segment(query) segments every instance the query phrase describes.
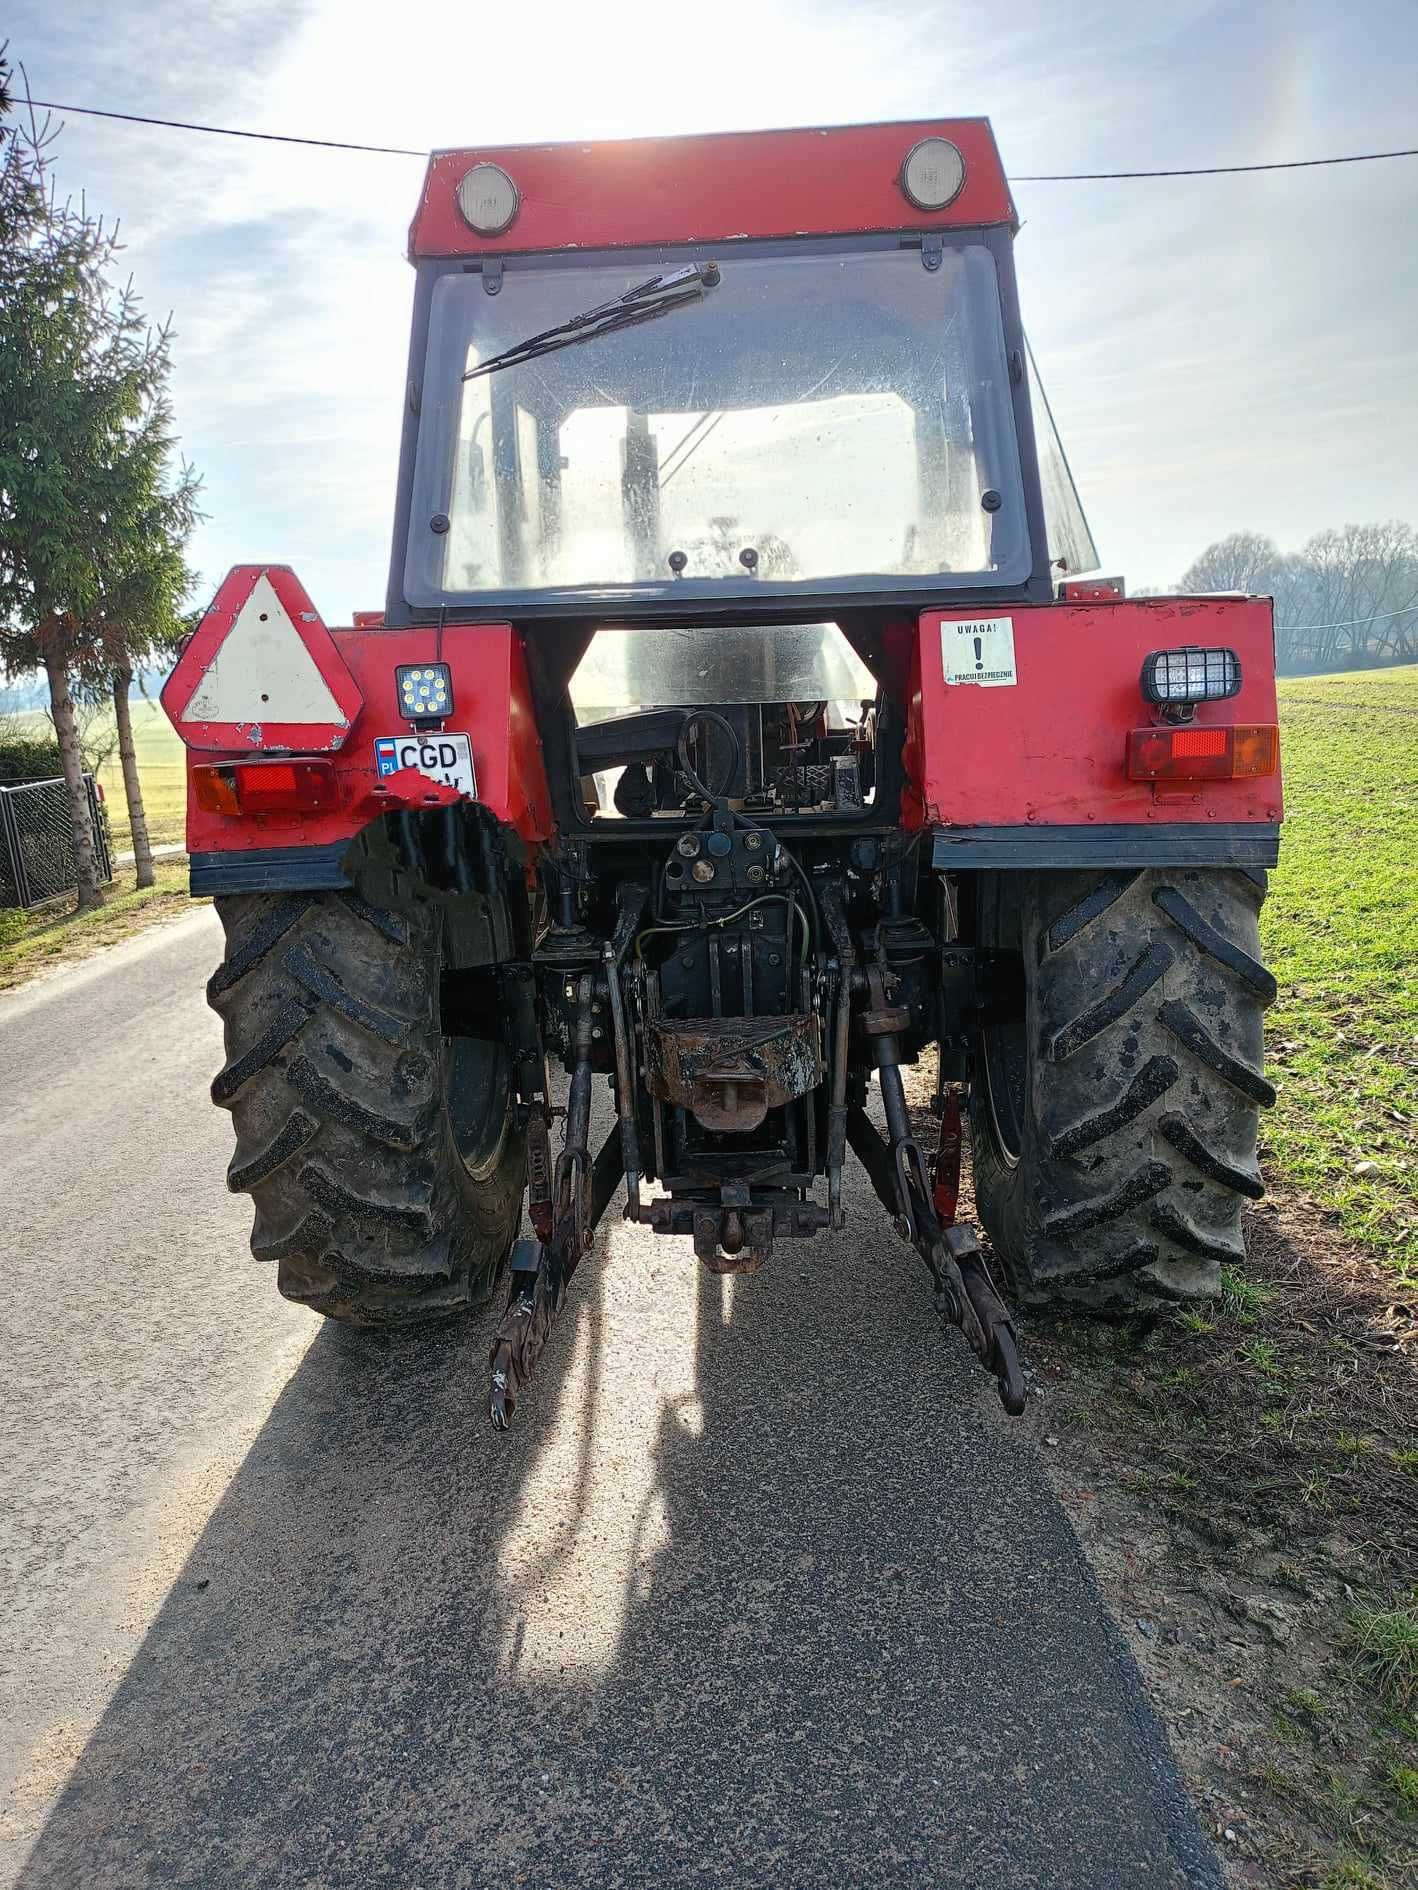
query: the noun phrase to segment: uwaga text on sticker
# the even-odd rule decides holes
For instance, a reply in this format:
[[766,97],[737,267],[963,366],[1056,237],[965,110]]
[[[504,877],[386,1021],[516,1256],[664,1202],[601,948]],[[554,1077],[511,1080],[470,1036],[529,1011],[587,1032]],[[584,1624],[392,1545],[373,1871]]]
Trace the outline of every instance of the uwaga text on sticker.
[[1013,686],[1017,683],[1012,616],[941,624],[941,632],[944,675],[947,684],[974,684],[978,686]]

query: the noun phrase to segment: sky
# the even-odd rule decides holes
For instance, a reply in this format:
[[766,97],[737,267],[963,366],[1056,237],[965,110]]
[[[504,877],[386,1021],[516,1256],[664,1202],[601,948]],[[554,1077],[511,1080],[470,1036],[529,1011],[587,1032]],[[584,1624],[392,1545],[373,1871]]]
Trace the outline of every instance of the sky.
[[[932,116],[988,115],[1011,173],[1261,162],[1418,144],[1418,7],[1413,0],[1129,0],[1015,0],[1010,8],[827,0],[716,0],[712,8],[549,0],[534,8],[352,0],[131,0],[10,0],[5,29],[36,98],[414,149]],[[1269,533],[1287,550],[1327,525],[1418,513],[1418,158],[1262,176],[1014,186],[1023,226],[1016,247],[1024,318],[1105,566],[1138,587],[1173,582],[1209,541],[1239,528]],[[136,286],[152,314],[174,316],[174,395],[184,450],[203,476],[205,519],[192,548],[204,599],[235,561],[290,562],[329,622],[384,603],[413,278],[403,252],[423,173],[419,160],[274,146],[69,116],[54,152],[59,184],[120,221]]]

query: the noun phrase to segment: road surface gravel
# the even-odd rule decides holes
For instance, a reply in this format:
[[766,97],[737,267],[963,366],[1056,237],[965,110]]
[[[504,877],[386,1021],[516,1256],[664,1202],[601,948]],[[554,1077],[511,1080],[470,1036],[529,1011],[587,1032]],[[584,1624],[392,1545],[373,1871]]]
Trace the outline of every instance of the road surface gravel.
[[0,1002],[0,1245],[3,1249],[0,1884],[7,1890],[357,1890],[481,1890],[481,1886],[985,1886],[998,1890],[1220,1885],[1157,1724],[1025,1431],[1011,1427],[957,1339],[938,1330],[923,1283],[858,1175],[842,1236],[782,1246],[762,1275],[728,1282],[698,1271],[687,1247],[608,1221],[508,1437],[483,1417],[490,1318],[397,1343],[337,1331],[284,1304],[246,1251],[247,1203],[224,1192],[230,1124],[206,1099],[221,1040],[201,988],[220,951],[216,917],[205,909]]

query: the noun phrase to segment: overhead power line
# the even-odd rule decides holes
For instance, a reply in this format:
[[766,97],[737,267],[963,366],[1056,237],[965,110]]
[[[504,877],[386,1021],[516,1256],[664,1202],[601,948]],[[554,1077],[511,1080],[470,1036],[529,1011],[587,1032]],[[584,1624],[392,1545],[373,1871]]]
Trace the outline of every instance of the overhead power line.
[[[1307,159],[1248,164],[1083,173],[1013,174],[1010,181],[1018,183],[1132,180],[1258,173],[1417,157],[1418,147]],[[218,135],[326,149],[426,159],[425,150],[315,138],[163,118],[36,99],[29,102],[41,109],[211,135]]]
[[427,151],[396,147],[385,147],[355,142],[330,140],[197,123],[33,99],[28,102],[41,109],[207,134],[227,136],[336,150],[422,158],[428,157]]
[[1079,181],[1101,181],[1242,174],[1312,168],[1418,156],[1418,148],[1401,149],[1298,160],[1289,160],[1252,164],[1109,172],[1053,174],[1010,174],[1010,182]]
[[1354,619],[1335,622],[1284,626],[1288,632],[1321,630],[1365,626],[1374,622],[1383,621],[1411,614],[1418,614],[1418,602],[1402,609],[1377,613]]

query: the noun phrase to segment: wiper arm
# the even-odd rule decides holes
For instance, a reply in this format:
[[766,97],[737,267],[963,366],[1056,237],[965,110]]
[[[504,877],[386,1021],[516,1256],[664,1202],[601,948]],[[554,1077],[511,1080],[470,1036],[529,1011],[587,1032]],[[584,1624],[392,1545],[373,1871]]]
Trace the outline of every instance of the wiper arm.
[[650,278],[611,301],[587,310],[520,342],[487,359],[460,377],[465,382],[567,346],[655,318],[689,302],[701,300],[721,279],[717,262],[696,262],[674,271]]

